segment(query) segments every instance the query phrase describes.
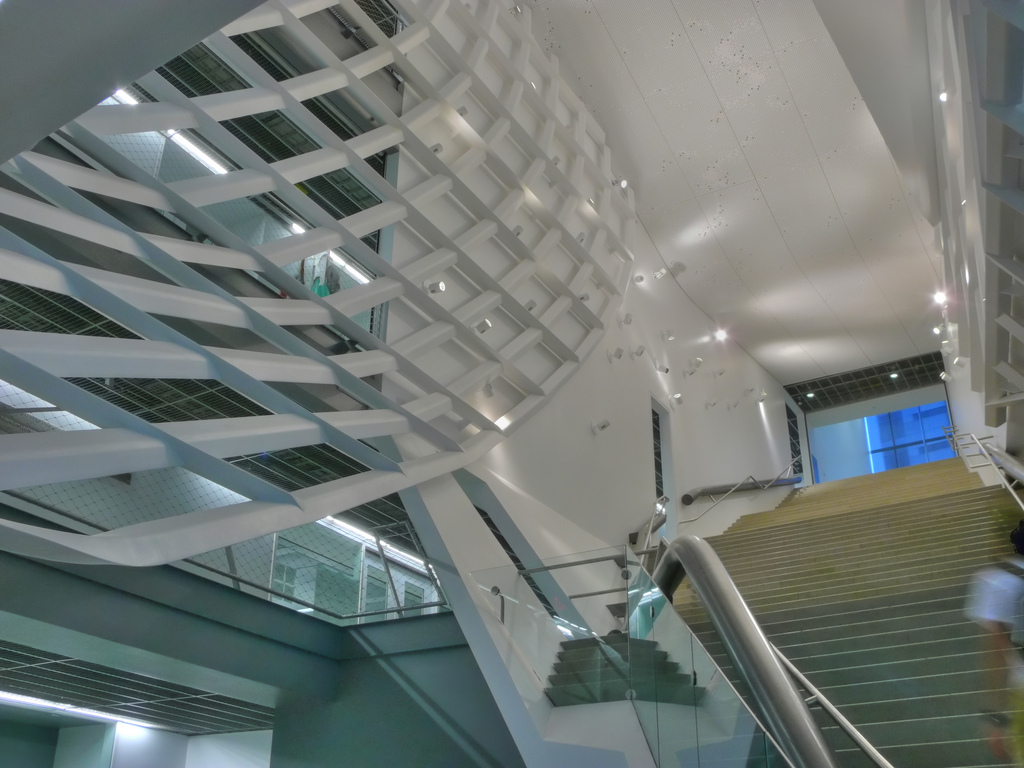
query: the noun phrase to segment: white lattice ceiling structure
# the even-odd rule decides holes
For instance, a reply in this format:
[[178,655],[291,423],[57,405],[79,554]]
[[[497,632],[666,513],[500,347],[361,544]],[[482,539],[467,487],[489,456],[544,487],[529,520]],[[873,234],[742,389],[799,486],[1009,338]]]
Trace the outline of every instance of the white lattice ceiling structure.
[[[0,212],[33,240],[0,228],[0,276],[82,315],[95,310],[112,322],[101,335],[77,335],[51,328],[0,330],[0,360],[8,382],[101,428],[0,436],[2,489],[82,480],[173,466],[185,467],[249,500],[84,537],[4,522],[6,545],[32,556],[81,562],[164,563],[338,513],[467,465],[502,440],[562,386],[596,345],[619,305],[631,272],[632,191],[615,187],[604,134],[530,35],[524,18],[490,2],[398,2],[405,24],[386,35],[355,0],[269,2],[205,40],[199,64],[218,86],[195,96],[174,81],[171,67],[144,76],[68,125],[53,138],[65,153],[25,152],[4,168],[20,187],[0,190]],[[213,381],[241,395],[260,415],[158,423],[95,396],[104,381],[144,379]],[[352,459],[359,472],[291,491],[225,459],[306,446]],[[339,291],[322,296],[295,277],[298,263],[326,255],[359,279]],[[323,178],[344,182],[371,203],[339,217],[313,198]],[[262,65],[239,44],[254,33],[288,48],[296,71],[284,73]],[[136,205],[191,233],[190,240],[133,227],[108,211]],[[257,124],[278,126],[274,141],[294,148],[277,160],[253,142]],[[365,128],[344,139],[326,116],[340,102]],[[353,318],[387,309],[387,343]],[[59,242],[90,256],[89,264],[57,257],[36,242]],[[278,227],[247,228],[253,205],[274,212]],[[394,436],[403,456],[391,457],[365,442]],[[399,156],[397,177],[370,165],[384,153]],[[324,405],[308,408],[286,393],[296,384]],[[390,236],[390,261],[367,242]],[[88,392],[73,382],[98,381]]]

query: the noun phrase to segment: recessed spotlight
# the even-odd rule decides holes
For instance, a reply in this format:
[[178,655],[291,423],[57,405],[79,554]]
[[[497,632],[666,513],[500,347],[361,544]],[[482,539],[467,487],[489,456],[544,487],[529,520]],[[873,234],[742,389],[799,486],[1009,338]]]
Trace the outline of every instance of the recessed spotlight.
[[612,180],[612,185],[621,189],[626,189],[628,185],[628,181],[624,178],[618,178]]
[[966,360],[960,356],[955,356],[952,363],[958,367],[964,367],[966,364]]
[[718,329],[714,335],[716,340],[720,341],[724,341],[727,337],[727,332],[723,329]]
[[937,291],[933,297],[935,302],[939,304],[945,304],[947,301],[947,295],[941,291]]
[[952,378],[949,374],[944,371],[940,373],[940,378],[942,381],[947,382],[951,380]]
[[639,284],[643,282],[644,282],[644,276],[640,274],[636,274],[633,279],[635,283]]
[[937,335],[941,334],[941,329],[939,326],[935,326],[932,330],[935,335]]
[[671,396],[671,400],[675,403],[679,403],[682,399],[683,397],[682,393],[676,393]]
[[941,103],[942,102],[946,102],[948,98],[948,95],[946,91],[944,91],[939,93],[938,97]]
[[965,199],[963,200],[962,201],[962,206],[965,206],[967,202],[967,200]]
[[428,281],[424,283],[424,288],[428,293],[433,294],[441,293],[445,291],[446,287],[444,282],[440,280]]
[[894,372],[890,374],[890,378],[893,379],[894,379],[898,378],[899,374]]
[[810,393],[806,393],[806,397],[809,398],[814,398],[815,396],[816,395],[812,392],[808,392]]

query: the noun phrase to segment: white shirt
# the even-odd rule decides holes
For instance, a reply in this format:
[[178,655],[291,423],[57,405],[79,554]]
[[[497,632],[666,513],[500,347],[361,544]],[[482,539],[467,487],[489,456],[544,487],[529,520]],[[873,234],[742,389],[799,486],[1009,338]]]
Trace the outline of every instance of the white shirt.
[[[1018,616],[1021,608],[1021,599],[1024,595],[1024,579],[998,567],[992,566],[979,570],[973,577],[969,587],[965,608],[965,616],[977,622],[999,622],[1013,629],[1011,639],[1015,645],[1020,645],[1024,639],[1020,635],[1024,625],[1024,617]],[[1007,654],[1008,680],[1013,687],[1024,687],[1024,656],[1015,648]],[[1010,561],[1024,569],[1024,558],[1014,557]]]

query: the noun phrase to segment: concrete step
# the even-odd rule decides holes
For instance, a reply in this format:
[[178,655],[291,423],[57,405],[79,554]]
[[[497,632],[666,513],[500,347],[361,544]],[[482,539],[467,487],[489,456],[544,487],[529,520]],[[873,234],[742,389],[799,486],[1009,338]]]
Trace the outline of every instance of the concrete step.
[[696,705],[703,694],[704,688],[693,685],[689,678],[685,677],[678,680],[633,680],[607,681],[599,685],[576,684],[545,688],[545,693],[554,706],[569,706],[602,702],[635,699],[675,704]]

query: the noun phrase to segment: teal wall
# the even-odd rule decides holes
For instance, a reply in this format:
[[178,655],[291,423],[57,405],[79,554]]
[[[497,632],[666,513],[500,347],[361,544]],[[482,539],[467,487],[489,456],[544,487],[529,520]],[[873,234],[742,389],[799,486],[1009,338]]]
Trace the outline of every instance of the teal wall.
[[59,730],[37,725],[0,721],[0,764],[7,768],[52,768],[57,744]]
[[330,702],[307,699],[280,702],[276,715],[270,768],[334,768],[341,765],[362,766],[401,766],[405,768],[443,768],[479,766],[498,768],[522,768],[523,762],[468,647],[460,646],[342,663],[342,694]]

